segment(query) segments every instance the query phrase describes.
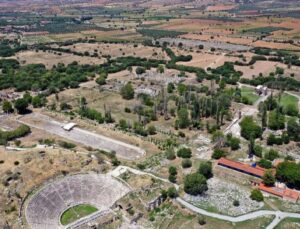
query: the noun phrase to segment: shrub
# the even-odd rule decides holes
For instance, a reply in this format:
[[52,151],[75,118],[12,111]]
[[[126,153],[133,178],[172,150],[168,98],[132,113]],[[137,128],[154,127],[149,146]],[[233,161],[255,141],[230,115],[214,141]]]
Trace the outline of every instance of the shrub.
[[177,156],[183,158],[191,158],[192,154],[192,152],[190,148],[184,148],[186,147],[179,149],[177,152]]
[[238,200],[234,200],[233,202],[233,206],[237,207],[240,206],[240,202]]
[[230,144],[231,150],[238,150],[240,147],[240,139],[238,138],[232,137],[230,141]]
[[188,174],[184,179],[184,191],[187,193],[191,195],[199,195],[208,190],[206,179],[204,176],[198,173]]
[[59,141],[58,145],[59,143],[59,147],[60,146],[63,148],[68,149],[72,149],[76,147],[76,145],[75,144],[63,141]]
[[189,159],[183,159],[182,162],[182,167],[185,168],[190,168],[192,165],[192,161]]
[[172,166],[170,166],[168,172],[169,170],[169,174],[172,175],[176,176],[177,175],[177,171],[176,167]]
[[170,150],[167,150],[166,155],[167,159],[170,160],[174,160],[176,157],[175,153],[172,149],[168,149]]
[[174,198],[178,197],[178,193],[176,189],[174,188],[176,187],[170,187],[167,191],[167,193],[168,197],[173,199]]
[[176,183],[176,176],[174,175],[169,175],[168,180],[173,183]]
[[149,135],[155,135],[156,134],[156,130],[155,126],[152,125],[148,127],[147,131]]
[[198,216],[198,221],[199,225],[205,225],[206,223],[205,217],[203,215],[199,215],[201,216]]
[[253,189],[255,190],[252,190],[250,197],[251,199],[259,202],[263,201],[264,199],[263,195],[261,191],[257,189]]

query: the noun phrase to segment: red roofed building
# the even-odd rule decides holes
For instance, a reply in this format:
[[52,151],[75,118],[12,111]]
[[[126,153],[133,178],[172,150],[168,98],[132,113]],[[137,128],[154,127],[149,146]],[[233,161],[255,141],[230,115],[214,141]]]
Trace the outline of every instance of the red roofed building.
[[218,161],[218,165],[235,170],[246,174],[254,176],[260,178],[264,175],[265,171],[266,170],[258,166],[251,166],[251,165],[238,162],[224,158],[220,158]]
[[271,194],[293,202],[297,202],[298,201],[300,196],[300,192],[288,188],[270,187],[266,186],[262,183],[260,183],[258,187],[260,190]]

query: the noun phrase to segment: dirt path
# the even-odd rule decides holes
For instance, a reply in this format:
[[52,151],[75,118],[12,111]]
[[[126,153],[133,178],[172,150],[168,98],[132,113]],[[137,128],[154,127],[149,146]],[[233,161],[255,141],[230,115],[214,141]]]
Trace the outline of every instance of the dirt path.
[[[275,219],[268,225],[266,229],[272,229],[282,220],[289,217],[293,218],[297,218],[300,219],[300,214],[298,213],[284,212],[280,211],[262,210],[255,211],[253,212],[236,217],[229,216],[216,213],[214,213],[204,210],[193,205],[184,200],[180,197],[177,197],[176,200],[178,203],[190,210],[199,214],[206,216],[235,223],[237,222],[241,222],[266,216],[275,216]],[[144,174],[151,176],[164,182],[166,182],[170,183],[168,180],[161,178],[150,173],[145,172],[125,166],[118,166],[117,168],[109,173],[111,175],[117,177],[123,173],[127,171],[129,171],[135,174],[140,175],[146,175]],[[176,189],[178,190],[179,186],[175,184],[174,184]]]
[[130,160],[134,160],[139,158],[146,154],[144,150],[136,146],[128,144],[124,142],[120,141],[95,133],[79,128],[75,128],[70,131],[65,131],[62,127],[67,123],[62,123],[58,122],[47,116],[37,113],[32,113],[27,115],[21,116],[18,120],[18,122],[28,125],[28,126],[43,130],[52,134],[54,134],[78,143],[91,147],[95,149],[100,149],[105,150],[109,152],[115,151],[118,156],[124,159]]

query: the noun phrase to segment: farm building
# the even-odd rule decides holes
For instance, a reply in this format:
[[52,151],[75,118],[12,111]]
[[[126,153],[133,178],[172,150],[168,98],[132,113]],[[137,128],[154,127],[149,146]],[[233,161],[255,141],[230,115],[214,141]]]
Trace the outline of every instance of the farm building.
[[254,165],[253,166],[251,165],[238,162],[224,158],[220,158],[218,162],[218,165],[235,170],[239,172],[243,173],[260,178],[264,175],[265,171],[266,170],[258,166]]
[[260,190],[268,193],[282,198],[285,200],[291,201],[292,202],[296,202],[298,201],[300,196],[300,192],[299,192],[295,190],[284,187],[281,187],[277,186],[271,187],[267,186],[262,183],[261,182],[258,186],[258,190],[259,188]]

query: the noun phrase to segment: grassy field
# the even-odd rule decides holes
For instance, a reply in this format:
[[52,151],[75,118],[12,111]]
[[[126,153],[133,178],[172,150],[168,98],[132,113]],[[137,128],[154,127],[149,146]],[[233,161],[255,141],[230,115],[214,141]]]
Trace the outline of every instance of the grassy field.
[[284,93],[285,94],[282,94],[280,102],[280,105],[283,106],[284,109],[288,107],[289,106],[293,106],[298,107],[298,98],[294,96]]
[[63,213],[61,217],[61,221],[62,225],[67,225],[81,218],[91,214],[97,211],[98,209],[90,205],[84,204],[82,205],[78,205],[68,209],[68,210]]
[[294,218],[287,218],[283,220],[274,228],[277,229],[295,229],[300,228],[300,219]]
[[256,94],[255,93],[253,88],[247,87],[242,87],[241,89],[241,93],[242,97],[246,97],[252,104],[256,102],[259,98],[260,97]]

